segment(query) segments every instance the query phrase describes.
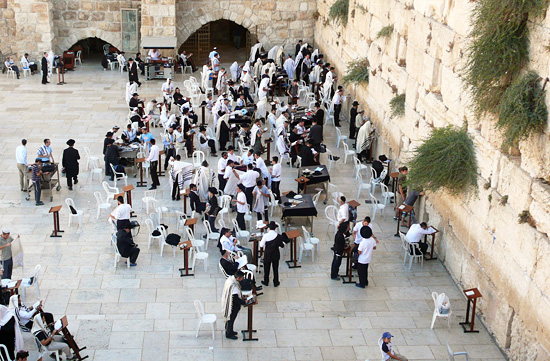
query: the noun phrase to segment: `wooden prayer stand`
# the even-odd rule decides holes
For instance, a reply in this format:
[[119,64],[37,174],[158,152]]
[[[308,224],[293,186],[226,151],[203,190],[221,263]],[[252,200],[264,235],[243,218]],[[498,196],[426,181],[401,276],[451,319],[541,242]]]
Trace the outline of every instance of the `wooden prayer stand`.
[[269,139],[265,140],[265,142],[267,150],[267,161],[265,162],[267,165],[271,165],[271,158],[270,154],[271,144],[273,141],[270,137]]
[[248,310],[247,329],[245,330],[241,330],[243,339],[243,341],[258,341],[258,338],[253,338],[253,333],[257,332],[257,331],[253,329],[253,306],[257,304],[258,304],[257,299],[255,296],[254,302],[250,304],[245,306]]
[[[463,291],[467,299],[467,306],[465,322],[458,323],[463,327],[465,333],[479,333],[479,330],[474,330],[475,314],[477,299],[483,297],[477,288],[473,288]],[[471,320],[470,317],[470,303],[472,305]],[[469,331],[467,328],[469,324]]]
[[414,208],[415,207],[411,206],[405,204],[400,205],[402,206],[397,207],[398,211],[398,217],[397,228],[395,236],[399,238],[400,225],[401,225],[403,213],[407,213],[409,218],[408,223],[408,227],[410,228],[412,220],[412,212],[411,212]]
[[348,202],[348,205],[356,209],[356,208],[360,206],[360,203],[355,200],[352,200]]
[[197,222],[198,219],[196,218],[192,218],[190,219],[186,219],[185,223],[184,221],[184,226],[188,226],[193,232],[194,234],[194,227]]
[[50,237],[62,237],[62,235],[58,235],[58,231],[60,233],[64,232],[64,231],[60,229],[59,211],[62,207],[62,205],[58,205],[60,206],[55,206],[50,208],[49,213],[53,213],[53,219],[54,229]]
[[192,276],[195,274],[189,273],[189,250],[191,246],[192,245],[190,240],[184,242],[180,242],[178,245],[182,250],[183,248],[184,267],[183,268],[179,268],[180,273],[180,277]]
[[162,163],[161,159],[164,152],[165,151],[161,150],[159,151],[158,166],[158,176],[164,176],[164,171],[162,169]]
[[183,210],[184,214],[187,214],[187,198],[190,193],[190,189],[187,189],[183,191],[180,191],[180,196],[183,196],[182,201],[183,199]]
[[346,258],[346,273],[342,278],[343,284],[345,284],[356,283],[353,279],[352,257],[353,253],[353,246],[346,248],[343,253],[342,258]]
[[140,181],[137,182],[137,187],[145,187],[147,186],[147,182],[143,180],[143,164],[146,158],[137,158],[136,161],[137,164],[139,164],[140,172]]
[[62,68],[56,68],[58,75],[58,81],[59,81],[57,85],[61,85],[66,84],[64,81],[64,67],[60,67]]
[[259,271],[259,242],[261,241],[261,237],[252,237],[248,240],[253,243],[253,259],[251,263],[255,265]]
[[399,189],[397,188],[398,182],[399,172],[394,172],[396,173],[390,173],[390,175],[392,182],[392,191],[395,195],[396,194],[395,192]]
[[[126,202],[131,206],[132,206],[132,202],[131,191],[135,189],[132,184],[127,186],[125,186],[121,189],[126,193]],[[132,217],[137,217],[132,209],[131,216]]]
[[86,356],[82,357],[80,354],[81,351],[86,349],[88,347],[79,348],[79,347],[74,339],[74,338],[67,328],[68,322],[66,316],[64,316],[60,319],[62,323],[61,333],[62,332],[68,345],[72,350],[77,357],[79,361],[83,360],[89,357],[90,356]]
[[204,106],[200,106],[200,107],[202,110],[202,124],[200,125],[205,126],[205,110],[206,106],[202,105]]
[[427,237],[430,236],[431,236],[431,240],[430,253],[429,258],[426,257],[426,255],[424,255],[426,261],[433,260],[437,259],[437,257],[434,257],[435,238],[435,236],[438,232],[439,234],[439,230],[432,226],[429,227],[433,228],[436,232],[430,235],[425,235],[425,242],[427,242]]
[[303,192],[304,194],[307,193],[307,189],[306,188],[309,181],[309,179],[302,176],[294,180],[297,181],[297,192],[299,195],[300,191],[300,185],[303,185]]
[[297,239],[300,235],[299,231],[295,229],[285,233],[290,240],[290,260],[286,261],[287,264],[289,268],[301,268],[301,266],[297,264],[297,249],[296,242],[297,244]]

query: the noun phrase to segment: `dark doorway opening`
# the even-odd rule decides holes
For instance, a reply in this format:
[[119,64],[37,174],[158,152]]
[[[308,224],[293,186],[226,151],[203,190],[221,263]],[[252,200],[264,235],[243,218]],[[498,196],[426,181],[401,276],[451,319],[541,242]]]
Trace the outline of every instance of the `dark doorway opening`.
[[99,61],[103,58],[105,46],[113,47],[109,43],[99,38],[95,37],[89,37],[91,38],[82,39],[77,42],[68,49],[75,52],[81,50],[82,52],[81,56],[83,60],[88,60]]

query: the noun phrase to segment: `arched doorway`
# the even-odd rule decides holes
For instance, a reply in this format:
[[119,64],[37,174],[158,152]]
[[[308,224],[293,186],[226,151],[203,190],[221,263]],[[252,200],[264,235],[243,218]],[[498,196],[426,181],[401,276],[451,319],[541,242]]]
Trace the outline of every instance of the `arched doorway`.
[[111,44],[104,40],[96,37],[87,37],[89,38],[82,39],[73,44],[68,50],[76,52],[79,50],[83,51],[81,56],[83,60],[91,60],[95,62],[99,62],[102,60],[104,53],[104,48],[107,44],[111,48],[113,48]]
[[221,19],[216,21],[210,22],[204,25],[191,35],[187,39],[180,47],[178,54],[184,50],[188,53],[193,53],[196,66],[205,63],[211,50],[216,46],[218,51],[222,56],[222,62],[230,62],[237,61],[241,63],[247,60],[250,50],[251,45],[256,42],[252,33],[244,27],[230,20]]

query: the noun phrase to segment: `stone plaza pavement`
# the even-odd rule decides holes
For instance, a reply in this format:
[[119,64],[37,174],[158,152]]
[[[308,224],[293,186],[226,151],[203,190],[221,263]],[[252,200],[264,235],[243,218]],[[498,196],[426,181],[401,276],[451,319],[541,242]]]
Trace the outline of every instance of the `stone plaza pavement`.
[[[93,154],[101,156],[104,135],[113,124],[125,128],[127,111],[124,96],[127,73],[103,71],[98,62],[89,62],[66,74],[66,85],[40,84],[40,75],[20,79],[0,78],[0,98],[3,134],[0,140],[1,163],[0,186],[1,228],[9,227],[13,235],[21,234],[25,255],[25,275],[31,272],[36,264],[41,264],[40,290],[46,311],[54,313],[57,318],[67,314],[70,329],[80,346],[88,346],[82,353],[97,361],[234,360],[380,360],[381,356],[377,342],[384,330],[394,334],[393,343],[400,353],[412,360],[448,360],[446,342],[456,351],[468,351],[471,360],[505,360],[480,321],[475,321],[480,334],[464,334],[458,322],[464,320],[466,300],[439,260],[414,265],[411,272],[404,266],[391,209],[386,209],[386,220],[379,213],[374,222],[374,233],[381,240],[369,266],[369,285],[365,290],[329,278],[333,239],[328,237],[322,201],[318,206],[319,215],[314,222],[314,234],[321,239],[320,255],[304,256],[301,268],[289,269],[283,261],[280,265],[281,286],[277,288],[265,287],[254,310],[254,324],[259,342],[248,342],[228,340],[223,335],[220,300],[224,279],[218,269],[219,253],[213,244],[209,245],[208,273],[199,262],[194,277],[180,278],[178,270],[183,263],[181,250],[174,259],[169,247],[160,258],[158,243],[147,249],[147,232],[144,226],[145,209],[141,202],[144,187],[133,192],[134,208],[143,227],[136,240],[141,249],[137,267],[127,269],[121,261],[116,270],[113,266],[113,253],[105,211],[96,221],[96,203],[92,192],[103,190],[97,179],[92,183],[86,166],[83,148],[87,145]],[[51,138],[55,159],[59,162],[67,139],[74,138],[81,155],[79,183],[69,192],[63,177],[61,191],[55,192],[51,203],[48,191],[43,192],[44,206],[38,207],[20,191],[14,154],[23,137],[28,139],[28,159],[31,163],[43,138]],[[331,171],[331,179],[349,199],[355,199],[357,191],[352,162],[341,159]],[[432,331],[430,325],[434,307],[431,291],[444,292],[450,297],[454,316],[449,331],[445,319],[438,319]],[[212,340],[208,324],[202,327],[199,337],[195,338],[196,320],[193,300],[204,301],[207,313],[216,313],[218,317],[216,339]],[[77,208],[84,211],[82,232],[67,224],[69,211],[64,202],[67,197],[73,198]],[[61,205],[62,238],[50,238],[53,218],[47,212],[50,206]],[[171,202],[167,177],[162,177],[158,196],[170,210],[182,210],[181,202]],[[139,97],[160,99],[161,81],[143,81]],[[284,165],[281,191],[295,189],[296,170]],[[329,126],[325,129],[326,145],[336,154],[342,155],[343,148],[336,150],[334,128]],[[36,347],[30,335],[25,334],[25,346],[32,351],[30,361],[37,360]],[[362,190],[359,219],[371,213],[363,201],[368,194]],[[236,323],[236,330],[245,329],[246,312],[242,311]],[[27,290],[27,303],[32,305],[38,299],[33,287]],[[175,217],[169,216],[164,222],[175,231]],[[183,87],[183,78],[178,73],[174,84]],[[14,269],[14,280],[23,276],[22,269]],[[205,230],[201,223],[196,231],[201,237]],[[207,158],[214,168],[218,159]],[[135,186],[137,179],[130,177],[128,182]],[[275,210],[275,219],[279,221],[280,211]],[[159,129],[153,131],[158,140]],[[347,134],[347,122],[342,133]]]

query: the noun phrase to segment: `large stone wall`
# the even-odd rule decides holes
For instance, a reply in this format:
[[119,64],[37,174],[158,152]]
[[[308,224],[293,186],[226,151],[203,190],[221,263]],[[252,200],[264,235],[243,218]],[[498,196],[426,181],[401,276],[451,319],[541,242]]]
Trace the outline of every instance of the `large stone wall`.
[[[466,124],[475,142],[479,167],[479,194],[470,198],[452,197],[442,192],[428,194],[420,203],[419,215],[442,230],[442,237],[437,246],[440,257],[458,284],[465,289],[477,286],[483,295],[478,311],[480,316],[499,344],[514,360],[539,361],[550,359],[550,208],[550,188],[544,179],[550,180],[550,134],[548,130],[521,143],[518,155],[510,156],[500,152],[501,137],[494,127],[496,119],[491,117],[476,118],[471,111],[469,95],[465,90],[461,74],[465,61],[471,12],[475,2],[446,0],[350,0],[349,22],[345,28],[335,24],[327,16],[332,0],[319,0],[318,5],[319,17],[315,29],[315,43],[337,68],[340,75],[344,75],[347,62],[367,56],[371,70],[369,86],[347,86],[349,90],[370,113],[380,135],[377,145],[378,154],[384,153],[396,160],[395,165],[405,164],[411,152],[433,128],[449,125],[462,126]],[[548,75],[548,53],[545,47],[550,41],[550,17],[543,19],[531,19],[531,67],[544,77]],[[391,120],[389,102],[397,93],[406,93],[406,112],[404,117]],[[518,215],[528,209],[536,222],[536,227],[518,223]],[[389,39],[376,39],[378,31],[386,25],[394,25],[394,31]],[[506,205],[498,202],[505,196],[509,196]],[[546,102],[550,105],[550,93]]]

